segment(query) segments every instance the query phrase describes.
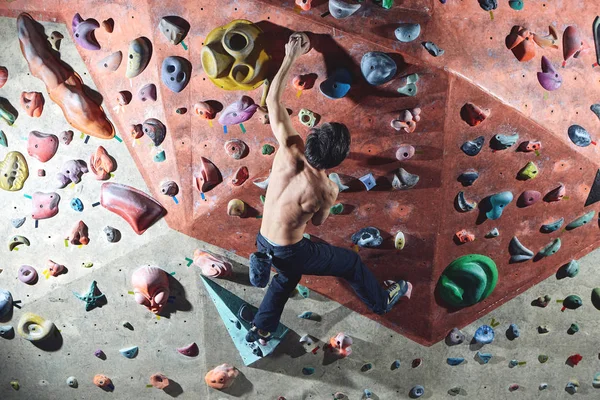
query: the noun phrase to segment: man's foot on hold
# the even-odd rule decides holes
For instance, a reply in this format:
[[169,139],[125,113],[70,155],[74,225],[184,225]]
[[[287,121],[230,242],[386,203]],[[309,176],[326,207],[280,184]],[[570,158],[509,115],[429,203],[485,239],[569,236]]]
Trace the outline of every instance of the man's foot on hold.
[[253,326],[247,333],[245,338],[247,342],[254,342],[258,340],[261,345],[266,345],[267,342],[272,339],[272,336],[270,332],[264,331],[259,329],[255,326]]
[[386,281],[386,285],[388,285],[387,291],[388,297],[386,311],[384,312],[389,312],[392,308],[399,300],[401,297],[405,296],[410,299],[412,291],[412,283],[405,281],[401,280],[397,282],[390,281]]

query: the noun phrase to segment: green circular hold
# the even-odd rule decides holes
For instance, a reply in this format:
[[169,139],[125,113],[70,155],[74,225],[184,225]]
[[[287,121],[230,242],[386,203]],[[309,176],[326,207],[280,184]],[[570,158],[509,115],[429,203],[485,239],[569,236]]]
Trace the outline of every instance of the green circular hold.
[[512,9],[517,10],[521,10],[524,8],[524,4],[523,0],[510,0],[509,3],[509,5]]
[[438,293],[445,303],[453,307],[467,307],[475,304],[485,299],[492,293],[496,286],[498,278],[498,273],[495,262],[490,258],[486,256],[477,254],[471,254],[456,259],[444,270],[438,282],[437,289]]

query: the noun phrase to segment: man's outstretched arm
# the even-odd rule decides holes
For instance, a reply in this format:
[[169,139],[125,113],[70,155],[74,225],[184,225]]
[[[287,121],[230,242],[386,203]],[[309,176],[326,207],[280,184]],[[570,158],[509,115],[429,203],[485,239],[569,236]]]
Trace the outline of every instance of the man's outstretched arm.
[[289,74],[296,60],[310,49],[310,43],[307,36],[302,33],[295,33],[290,36],[289,42],[285,46],[286,55],[278,72],[271,83],[267,99],[267,106],[271,128],[281,147],[290,147],[295,142],[288,140],[294,136],[299,136],[293,127],[286,108],[281,102],[281,98],[284,90],[289,79]]

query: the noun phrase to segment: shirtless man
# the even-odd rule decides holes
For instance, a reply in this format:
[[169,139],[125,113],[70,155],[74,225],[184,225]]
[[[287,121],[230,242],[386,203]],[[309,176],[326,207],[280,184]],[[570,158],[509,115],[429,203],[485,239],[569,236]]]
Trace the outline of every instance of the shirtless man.
[[324,224],[339,193],[338,186],[328,178],[326,170],[338,166],[349,154],[351,141],[349,132],[345,125],[338,123],[324,123],[318,128],[312,128],[305,143],[293,126],[285,106],[281,104],[281,97],[289,78],[289,74],[296,60],[310,49],[309,39],[304,33],[293,33],[285,47],[286,54],[281,67],[271,85],[267,100],[270,124],[279,145],[270,176],[260,232],[257,236],[257,247],[260,252],[271,254],[273,265],[277,271],[271,282],[253,322],[253,327],[246,336],[246,340],[266,342],[277,328],[286,302],[303,275],[334,276],[347,279],[359,298],[374,312],[380,314],[388,312],[397,301],[410,290],[410,284],[403,281],[395,282],[385,290],[378,282],[370,270],[364,265],[356,252],[322,243],[315,243],[303,237],[308,221],[317,226]]

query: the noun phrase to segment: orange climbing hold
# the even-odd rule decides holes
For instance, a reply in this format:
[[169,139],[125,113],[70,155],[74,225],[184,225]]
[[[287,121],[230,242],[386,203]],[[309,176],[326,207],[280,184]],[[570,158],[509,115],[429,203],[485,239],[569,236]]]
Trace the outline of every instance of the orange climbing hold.
[[533,33],[527,29],[521,26],[513,26],[513,27],[510,33],[506,38],[505,43],[507,48],[512,51],[515,57],[521,62],[527,62],[534,58],[536,54],[536,48]]
[[459,231],[454,234],[460,243],[464,243],[473,242],[475,239],[475,235],[471,233],[464,229]]
[[296,0],[296,5],[300,7],[302,10],[307,11],[311,9],[311,6],[312,0]]

